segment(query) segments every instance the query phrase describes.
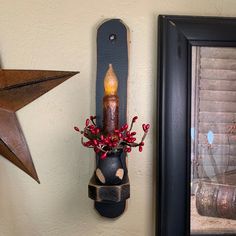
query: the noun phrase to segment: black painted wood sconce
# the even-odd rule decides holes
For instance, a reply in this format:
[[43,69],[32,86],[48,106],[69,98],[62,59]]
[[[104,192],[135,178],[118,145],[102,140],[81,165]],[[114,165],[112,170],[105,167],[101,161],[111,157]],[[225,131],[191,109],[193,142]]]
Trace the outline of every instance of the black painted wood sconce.
[[[96,91],[96,122],[98,127],[103,127],[103,131],[107,134],[114,132],[114,130],[118,129],[119,124],[126,124],[127,102],[127,90],[128,68],[128,51],[129,37],[127,27],[118,19],[113,19],[105,22],[98,28],[97,35],[97,68]],[[114,218],[120,216],[124,211],[126,207],[126,201],[130,196],[130,186],[126,161],[126,154],[122,150],[117,152],[108,154],[108,158],[101,158],[100,154],[96,154],[96,168],[93,176],[91,179],[88,187],[89,191],[89,197],[95,201],[95,208],[103,217]]]
[[142,128],[144,132],[140,142],[136,142],[136,132],[132,131],[133,126],[138,117],[134,116],[129,126],[127,123],[126,112],[127,114],[127,90],[128,68],[128,49],[129,39],[128,30],[124,24],[118,19],[112,19],[102,24],[99,28],[97,34],[97,69],[96,92],[96,116],[91,116],[86,120],[84,129],[79,129],[78,127],[74,127],[76,131],[80,133],[82,145],[88,148],[93,148],[96,154],[96,167],[93,175],[89,183],[88,189],[89,197],[95,201],[95,209],[103,216],[109,218],[115,218],[121,215],[124,211],[126,207],[126,201],[130,196],[130,186],[126,158],[126,153],[132,152],[132,148],[138,147],[139,152],[142,152],[145,138],[150,127],[150,124],[142,124]]

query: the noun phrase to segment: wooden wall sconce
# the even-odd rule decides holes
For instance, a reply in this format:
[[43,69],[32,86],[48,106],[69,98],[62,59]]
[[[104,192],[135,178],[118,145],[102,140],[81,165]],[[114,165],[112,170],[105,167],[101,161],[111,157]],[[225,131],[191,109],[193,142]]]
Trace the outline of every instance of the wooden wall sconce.
[[[127,28],[118,18],[104,22],[98,29],[97,34],[97,69],[96,92],[96,121],[98,126],[103,128],[103,132],[106,134],[113,134],[114,130],[119,129],[119,124],[127,124],[127,90],[128,68],[128,55],[129,33]],[[95,201],[95,209],[103,216],[113,218],[120,216],[124,212],[126,205],[126,201],[130,196],[130,186],[128,174],[128,170],[126,164],[126,153],[122,152],[112,153],[106,158],[102,159],[98,153],[96,156],[96,167],[94,175],[89,184],[89,197]]]
[[39,183],[40,182],[35,168],[26,142],[15,112],[66,80],[78,73],[78,72],[55,71],[25,70],[0,70],[0,155],[9,160],[19,168],[29,175]]
[[[124,211],[126,207],[126,201],[130,196],[130,185],[126,160],[126,153],[131,151],[132,147],[139,147],[139,151],[142,151],[144,140],[149,128],[149,124],[143,124],[144,135],[140,143],[135,143],[135,139],[136,132],[132,132],[132,127],[138,117],[133,118],[130,126],[128,126],[126,114],[127,112],[127,90],[128,68],[128,54],[129,36],[127,27],[118,19],[112,19],[102,24],[97,31],[97,68],[96,91],[96,117],[92,116],[86,120],[85,128],[81,130],[75,126],[75,130],[81,133],[82,137],[82,144],[87,147],[93,148],[96,153],[96,168],[88,186],[88,191],[89,197],[95,201],[95,208],[103,217],[114,218],[120,216]],[[86,143],[83,139],[83,137],[89,140]]]

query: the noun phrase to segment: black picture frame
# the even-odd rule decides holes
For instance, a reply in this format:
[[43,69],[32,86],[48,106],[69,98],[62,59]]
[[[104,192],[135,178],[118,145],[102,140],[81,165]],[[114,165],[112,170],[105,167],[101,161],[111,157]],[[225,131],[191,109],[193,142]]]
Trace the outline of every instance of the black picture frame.
[[[190,166],[191,138],[190,134],[191,116],[191,50],[192,46],[201,46],[236,47],[236,18],[208,17],[180,16],[160,15],[158,19],[158,96],[157,133],[157,208],[156,235],[161,236],[181,236],[190,235]],[[227,234],[218,234],[222,236]]]

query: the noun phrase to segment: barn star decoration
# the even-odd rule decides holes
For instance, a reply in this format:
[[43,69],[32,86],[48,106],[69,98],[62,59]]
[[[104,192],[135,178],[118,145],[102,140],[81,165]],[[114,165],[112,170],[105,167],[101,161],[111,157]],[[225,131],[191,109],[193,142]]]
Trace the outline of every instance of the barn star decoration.
[[28,104],[47,92],[71,77],[77,74],[79,72],[57,71],[29,70],[8,70],[0,69],[0,155],[8,160],[30,176],[39,183],[40,183],[32,158],[23,133],[19,122],[16,115],[17,111]]

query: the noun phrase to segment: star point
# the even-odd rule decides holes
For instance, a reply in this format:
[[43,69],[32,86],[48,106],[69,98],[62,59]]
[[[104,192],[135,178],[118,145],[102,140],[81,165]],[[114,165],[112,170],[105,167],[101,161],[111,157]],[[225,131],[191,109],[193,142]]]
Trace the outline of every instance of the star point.
[[32,158],[19,122],[15,113],[15,112],[39,97],[79,72],[53,71],[31,70],[0,70],[0,154],[14,164],[19,168],[29,175],[39,183],[40,183],[36,170],[33,163]]

